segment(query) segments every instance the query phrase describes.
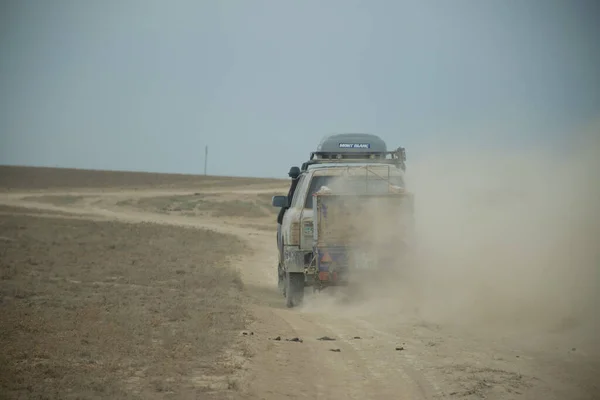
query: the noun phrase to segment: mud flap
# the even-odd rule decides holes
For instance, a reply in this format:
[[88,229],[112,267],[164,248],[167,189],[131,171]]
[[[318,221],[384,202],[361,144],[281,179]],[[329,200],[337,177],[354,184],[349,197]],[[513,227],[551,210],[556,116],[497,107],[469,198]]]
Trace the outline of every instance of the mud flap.
[[304,274],[304,268],[305,264],[304,259],[305,252],[300,251],[296,248],[287,249],[287,247],[284,251],[284,260],[285,266],[284,271],[287,273],[300,273]]
[[304,273],[286,273],[285,287],[286,297],[286,306],[289,308],[300,305],[304,301],[305,282],[305,278]]

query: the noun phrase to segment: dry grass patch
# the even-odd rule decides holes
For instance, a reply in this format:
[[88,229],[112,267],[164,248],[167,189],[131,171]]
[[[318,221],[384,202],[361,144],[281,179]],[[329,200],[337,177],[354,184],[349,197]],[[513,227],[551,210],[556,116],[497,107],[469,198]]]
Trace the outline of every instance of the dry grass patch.
[[276,223],[275,218],[272,223],[268,225],[264,224],[239,224],[240,227],[253,229],[258,231],[265,232],[276,232],[277,228],[277,227]]
[[16,214],[39,215],[43,215],[66,216],[71,216],[72,214],[65,212],[53,210],[47,210],[24,207],[14,206],[0,204],[0,214]]
[[117,205],[137,208],[147,211],[170,214],[175,214],[191,216],[204,215],[210,215],[216,217],[231,217],[254,218],[261,218],[269,215],[262,204],[257,200],[257,196],[253,195],[244,196],[238,199],[222,200],[217,197],[196,193],[198,194],[169,196],[144,197],[136,200],[132,199],[123,200],[117,203]]
[[258,204],[260,204],[264,207],[269,209],[272,214],[276,214],[278,213],[280,209],[272,206],[272,197],[278,195],[287,195],[287,191],[285,192],[278,192],[263,194],[265,193],[259,194],[257,196],[258,201],[257,199]]
[[0,166],[0,190],[34,190],[59,189],[108,189],[128,187],[167,188],[198,188],[233,187],[245,185],[272,186],[280,186],[284,180],[276,179],[209,176],[185,174],[176,174],[120,171],[111,171],[57,168],[10,166]]
[[75,195],[42,195],[40,196],[27,196],[22,198],[23,201],[27,201],[34,202],[50,204],[56,206],[71,206],[81,202],[85,199],[85,196]]
[[229,390],[231,385],[216,387],[203,386],[198,377],[231,375],[233,367],[217,361],[245,323],[242,306],[242,283],[237,272],[227,267],[226,256],[243,251],[244,245],[235,238],[208,231],[143,224],[128,224],[2,215],[0,219],[0,236],[7,239],[0,248],[0,347],[0,391],[8,398],[180,398],[207,398]]

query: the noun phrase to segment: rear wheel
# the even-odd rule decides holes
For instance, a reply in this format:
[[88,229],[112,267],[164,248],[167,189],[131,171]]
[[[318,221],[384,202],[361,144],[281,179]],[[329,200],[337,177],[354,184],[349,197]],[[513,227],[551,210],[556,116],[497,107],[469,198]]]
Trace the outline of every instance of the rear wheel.
[[305,281],[304,273],[286,273],[285,291],[286,301],[286,306],[289,308],[300,305],[303,301],[304,297]]
[[277,235],[278,257],[278,288],[285,298],[286,294],[285,272],[282,266],[284,257],[283,254],[283,240],[281,237],[281,224],[278,224]]
[[286,294],[286,289],[285,274],[281,266],[282,265],[278,265],[278,289],[282,294],[285,298]]

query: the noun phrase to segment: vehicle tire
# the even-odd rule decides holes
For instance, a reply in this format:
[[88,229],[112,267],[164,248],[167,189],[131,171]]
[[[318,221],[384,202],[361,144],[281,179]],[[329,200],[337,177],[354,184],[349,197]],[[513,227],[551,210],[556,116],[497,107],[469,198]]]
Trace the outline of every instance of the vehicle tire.
[[286,273],[286,306],[289,308],[300,305],[303,301],[304,297],[305,281],[304,273]]
[[285,274],[281,266],[282,265],[278,265],[278,289],[282,294],[285,298],[286,294],[286,289]]

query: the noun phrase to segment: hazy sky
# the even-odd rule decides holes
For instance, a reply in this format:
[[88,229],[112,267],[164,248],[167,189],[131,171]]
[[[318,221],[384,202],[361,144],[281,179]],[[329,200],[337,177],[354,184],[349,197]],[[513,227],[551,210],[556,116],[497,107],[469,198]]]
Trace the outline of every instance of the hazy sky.
[[600,115],[600,8],[597,1],[539,0],[404,1],[398,0],[95,0],[1,0],[0,11],[0,164],[9,164],[202,173],[205,144],[209,146],[209,174],[285,177],[289,166],[302,164],[324,134],[344,131],[377,133],[392,147],[406,146],[409,160],[427,152],[433,139],[454,137],[461,142],[470,136],[481,142],[511,146],[541,142],[558,144],[566,140],[566,132]]

